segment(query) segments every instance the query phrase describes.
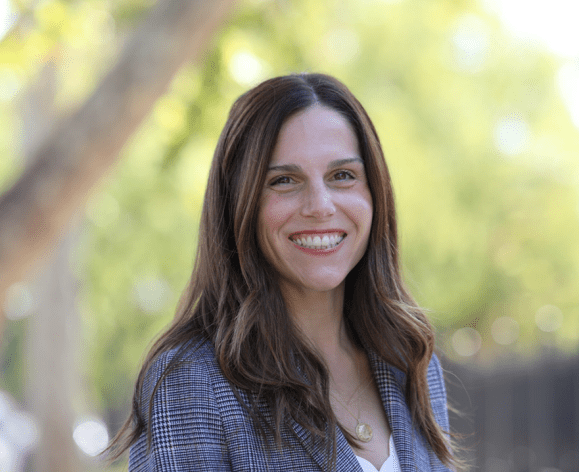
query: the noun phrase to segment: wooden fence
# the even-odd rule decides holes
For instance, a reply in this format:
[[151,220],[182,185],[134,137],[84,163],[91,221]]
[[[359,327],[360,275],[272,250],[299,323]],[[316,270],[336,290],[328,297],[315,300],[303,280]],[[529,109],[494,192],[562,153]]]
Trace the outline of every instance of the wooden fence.
[[518,360],[509,359],[496,363],[490,368],[444,363],[447,374],[448,393],[451,403],[461,411],[461,415],[451,414],[451,427],[456,431],[467,436],[462,442],[469,449],[466,455],[477,472],[579,472],[579,356],[563,358],[554,354],[548,354],[536,360]]

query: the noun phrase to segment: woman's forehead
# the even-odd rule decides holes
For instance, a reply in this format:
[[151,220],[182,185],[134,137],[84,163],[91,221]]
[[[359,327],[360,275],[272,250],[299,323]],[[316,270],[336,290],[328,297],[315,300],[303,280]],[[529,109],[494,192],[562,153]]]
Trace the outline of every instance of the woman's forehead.
[[315,105],[289,118],[281,128],[274,150],[270,159],[269,166],[288,164],[297,159],[325,156],[333,156],[332,159],[340,159],[361,158],[357,137],[348,121],[338,112],[331,108]]

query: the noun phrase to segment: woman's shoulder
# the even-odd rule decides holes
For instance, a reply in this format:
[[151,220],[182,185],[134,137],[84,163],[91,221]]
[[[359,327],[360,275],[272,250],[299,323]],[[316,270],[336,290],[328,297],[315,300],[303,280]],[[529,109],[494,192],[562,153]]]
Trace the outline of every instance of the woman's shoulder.
[[197,337],[188,341],[162,351],[155,356],[150,364],[148,371],[149,375],[164,371],[168,368],[174,370],[178,373],[183,373],[182,367],[187,366],[185,370],[210,367],[216,364],[215,354],[213,344],[208,339]]
[[203,339],[195,339],[188,342],[162,352],[156,356],[146,370],[142,387],[142,398],[146,404],[151,397],[163,396],[164,401],[176,400],[184,395],[189,399],[192,392],[206,394],[212,387],[214,383],[222,381],[223,377],[216,360],[213,345],[210,341]]
[[129,462],[129,471],[142,471],[161,470],[165,471],[206,470],[229,470],[226,447],[226,431],[223,425],[223,414],[228,411],[226,406],[235,413],[239,411],[232,400],[233,394],[216,361],[212,344],[205,340],[194,340],[162,352],[156,356],[146,371],[142,386],[139,406],[143,429],[138,439],[131,447]]
[[213,344],[207,339],[200,337],[196,337],[175,347],[163,351],[156,356],[150,366],[156,369],[163,368],[176,363],[196,363],[203,364],[210,363],[215,360],[215,356]]

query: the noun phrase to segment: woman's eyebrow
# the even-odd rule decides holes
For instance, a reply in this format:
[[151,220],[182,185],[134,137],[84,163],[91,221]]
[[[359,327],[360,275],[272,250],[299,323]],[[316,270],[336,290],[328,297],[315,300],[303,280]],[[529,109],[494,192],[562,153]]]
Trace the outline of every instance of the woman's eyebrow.
[[301,166],[299,166],[295,164],[286,164],[284,165],[272,166],[268,167],[268,171],[272,171],[291,172],[298,172],[302,170]]
[[[268,171],[285,172],[299,172],[302,170],[301,166],[294,164],[287,164],[283,165],[272,166],[268,167]],[[353,158],[348,158],[331,161],[327,166],[328,170],[337,167],[355,162],[363,164],[363,160],[358,157],[351,157]]]
[[329,162],[327,168],[329,169],[349,164],[356,162],[357,163],[364,164],[364,161],[359,157],[351,157],[353,158],[348,158],[336,160]]

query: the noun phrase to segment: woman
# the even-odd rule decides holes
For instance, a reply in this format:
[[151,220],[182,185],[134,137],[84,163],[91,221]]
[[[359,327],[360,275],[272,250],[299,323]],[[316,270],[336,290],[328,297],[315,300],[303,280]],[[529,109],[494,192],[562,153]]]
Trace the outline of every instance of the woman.
[[131,416],[111,445],[117,456],[130,446],[129,471],[198,471],[325,470],[348,471],[373,470],[432,471],[446,470],[454,464],[449,442],[445,388],[440,365],[433,352],[434,330],[404,287],[399,270],[396,221],[391,182],[376,131],[362,106],[344,85],[327,75],[303,74],[270,79],[241,96],[233,106],[213,158],[203,209],[195,268],[172,324],[151,349],[138,378]]

